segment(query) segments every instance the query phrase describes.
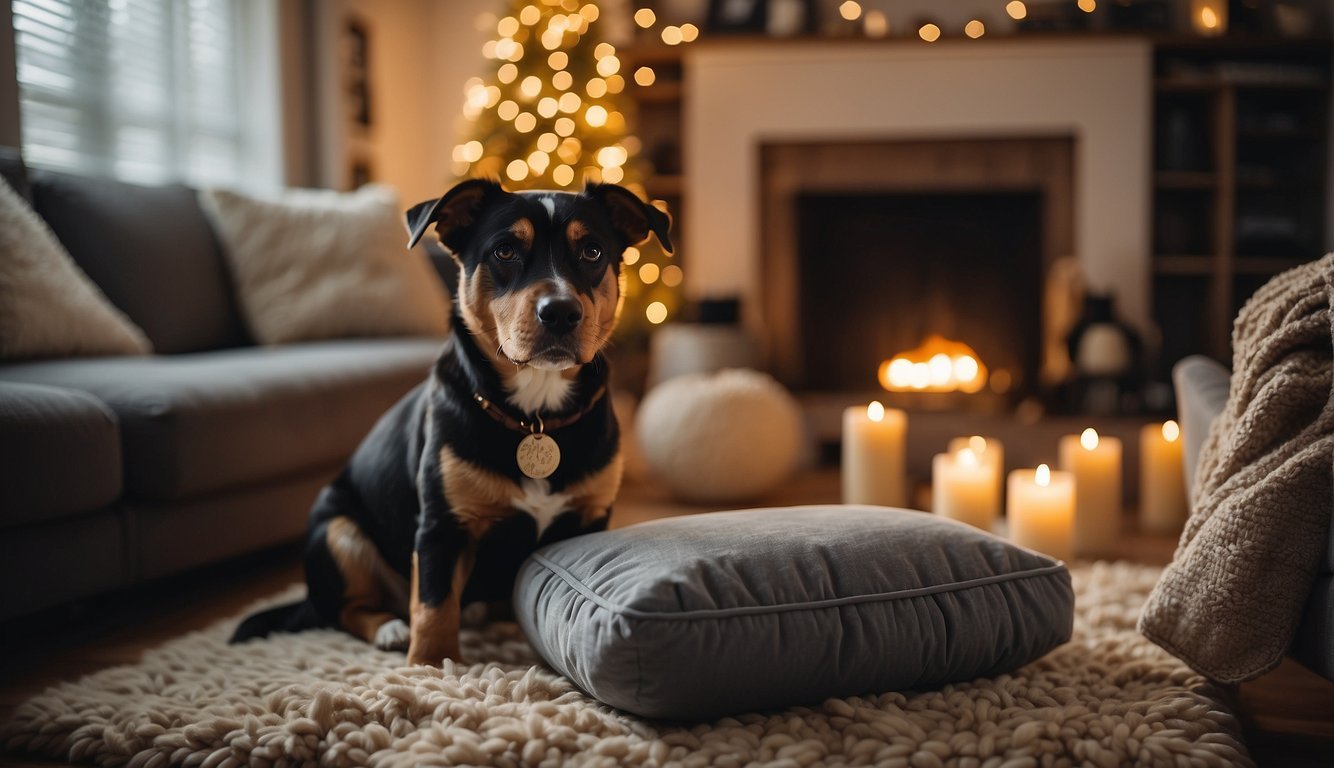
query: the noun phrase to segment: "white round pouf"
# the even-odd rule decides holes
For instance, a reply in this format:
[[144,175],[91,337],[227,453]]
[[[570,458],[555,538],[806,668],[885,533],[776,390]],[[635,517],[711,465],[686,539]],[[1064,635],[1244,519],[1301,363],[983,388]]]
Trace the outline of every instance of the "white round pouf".
[[635,428],[638,445],[651,470],[677,498],[690,501],[725,502],[749,499],[771,489],[791,473],[800,454],[803,431],[802,415],[795,399],[772,377],[752,370],[730,369],[714,373],[685,374],[661,383],[646,395],[637,414]]

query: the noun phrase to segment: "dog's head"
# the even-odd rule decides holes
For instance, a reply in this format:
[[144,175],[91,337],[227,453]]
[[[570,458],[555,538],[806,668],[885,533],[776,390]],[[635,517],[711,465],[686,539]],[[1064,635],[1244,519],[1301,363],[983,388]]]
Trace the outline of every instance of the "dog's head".
[[461,269],[457,297],[459,314],[484,347],[515,364],[550,370],[570,369],[591,361],[611,337],[621,296],[620,277],[623,251],[655,234],[665,249],[671,251],[668,216],[621,186],[589,183],[583,192],[508,192],[492,180],[470,180],[460,183],[437,200],[420,203],[406,212],[411,248],[431,225]]

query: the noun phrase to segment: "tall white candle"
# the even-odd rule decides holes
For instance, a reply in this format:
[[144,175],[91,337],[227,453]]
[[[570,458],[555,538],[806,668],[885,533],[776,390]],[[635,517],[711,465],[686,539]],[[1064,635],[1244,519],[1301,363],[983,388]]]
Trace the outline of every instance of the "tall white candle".
[[842,465],[843,503],[893,506],[906,505],[905,452],[906,415],[902,410],[886,409],[878,402],[872,402],[867,408],[852,407],[845,409],[843,422]]
[[999,498],[994,465],[985,462],[968,446],[956,452],[939,454],[933,458],[932,489],[932,511],[936,514],[964,522],[986,531],[991,531],[999,512]]
[[1069,435],[1061,438],[1059,444],[1059,467],[1073,475],[1075,480],[1074,552],[1082,555],[1107,551],[1108,545],[1120,536],[1122,513],[1122,442],[1114,437],[1102,437],[1090,427],[1079,436]]
[[1013,470],[1009,475],[1007,486],[1007,514],[1010,539],[1016,544],[1068,562],[1073,556],[1074,478],[1067,472],[1050,470],[1045,463],[1034,470],[1026,469]]
[[1141,467],[1140,486],[1140,520],[1142,529],[1154,533],[1175,533],[1181,530],[1186,520],[1188,507],[1184,476],[1183,450],[1179,427],[1175,421],[1169,421],[1161,425],[1151,424],[1142,427],[1140,435]]

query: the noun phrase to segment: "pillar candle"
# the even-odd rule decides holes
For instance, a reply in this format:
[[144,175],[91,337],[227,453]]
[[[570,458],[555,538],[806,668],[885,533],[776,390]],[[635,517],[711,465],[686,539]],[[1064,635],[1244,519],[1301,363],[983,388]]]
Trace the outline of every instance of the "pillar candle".
[[1154,533],[1175,533],[1181,530],[1186,520],[1188,508],[1184,476],[1183,451],[1179,428],[1175,420],[1160,424],[1150,424],[1143,427],[1140,434],[1141,485],[1140,490],[1140,522],[1143,530]]
[[959,437],[952,439],[948,445],[948,453],[956,454],[965,448],[971,448],[976,456],[980,458],[982,462],[994,468],[994,476],[998,509],[1003,495],[1005,478],[1004,459],[1004,446],[997,438],[974,435],[966,437]]
[[1068,562],[1073,557],[1074,479],[1070,472],[1052,471],[1044,464],[1035,469],[1021,469],[1012,471],[1008,476],[1007,493],[1007,514],[1010,540],[1016,544]]
[[936,514],[963,522],[986,531],[991,532],[999,512],[999,498],[995,466],[982,460],[969,446],[955,452],[938,454],[933,458],[932,487],[932,511]]
[[906,505],[905,452],[906,415],[902,410],[886,409],[878,402],[873,402],[867,407],[849,407],[844,412],[842,443],[842,475],[844,503],[892,506]]
[[1122,509],[1122,442],[1115,437],[1100,437],[1094,429],[1088,428],[1080,435],[1068,435],[1061,438],[1059,444],[1059,467],[1072,474],[1075,482],[1074,551],[1082,555],[1107,551],[1108,544],[1120,536]]

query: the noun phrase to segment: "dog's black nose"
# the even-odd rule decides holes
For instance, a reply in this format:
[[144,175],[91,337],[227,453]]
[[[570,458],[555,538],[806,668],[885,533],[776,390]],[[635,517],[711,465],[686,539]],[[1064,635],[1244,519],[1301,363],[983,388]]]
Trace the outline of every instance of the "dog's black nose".
[[577,327],[583,316],[582,304],[576,299],[568,297],[545,297],[538,301],[536,312],[540,323],[550,332],[561,335],[570,333]]

